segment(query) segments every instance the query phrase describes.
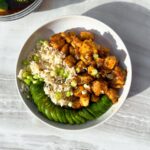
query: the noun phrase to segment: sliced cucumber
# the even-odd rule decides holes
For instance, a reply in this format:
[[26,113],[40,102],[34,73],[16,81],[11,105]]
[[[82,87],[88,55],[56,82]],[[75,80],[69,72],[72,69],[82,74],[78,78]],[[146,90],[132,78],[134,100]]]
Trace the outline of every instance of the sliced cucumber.
[[50,113],[51,115],[54,120],[54,121],[59,122],[59,120],[56,114],[56,112],[55,105],[53,105],[52,104]]
[[58,117],[59,122],[63,123],[62,115],[60,111],[60,107],[55,106],[56,113],[57,119]]
[[77,124],[81,124],[81,121],[75,117],[74,112],[73,111],[69,112],[71,113],[72,120]]
[[79,115],[84,118],[88,120],[91,120],[95,118],[84,108],[83,109],[79,111]]
[[71,119],[71,115],[70,110],[66,109],[64,109],[66,118],[69,124],[74,124],[74,122],[72,118]]

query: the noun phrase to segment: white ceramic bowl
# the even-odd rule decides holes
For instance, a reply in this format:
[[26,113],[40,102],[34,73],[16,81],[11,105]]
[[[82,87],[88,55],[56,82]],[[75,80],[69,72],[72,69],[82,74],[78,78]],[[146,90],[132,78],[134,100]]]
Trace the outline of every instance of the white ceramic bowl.
[[37,30],[31,35],[24,45],[19,56],[16,69],[16,76],[17,78],[18,73],[22,66],[21,64],[22,60],[26,58],[26,57],[34,47],[35,46],[35,42],[40,39],[48,39],[52,34],[68,30],[74,30],[78,32],[78,31],[85,30],[89,30],[95,33],[97,42],[102,43],[108,47],[110,47],[113,54],[117,55],[120,62],[123,67],[127,69],[127,74],[126,81],[124,87],[120,92],[120,94],[119,101],[110,108],[107,112],[97,119],[86,123],[81,125],[66,125],[54,122],[49,120],[39,113],[36,106],[30,101],[26,99],[25,95],[21,92],[21,88],[20,81],[16,78],[18,88],[20,94],[23,100],[27,106],[31,111],[36,116],[41,120],[47,124],[58,128],[74,130],[83,129],[91,127],[102,124],[103,123],[117,112],[122,105],[126,99],[130,88],[131,83],[132,71],[130,57],[126,47],[121,39],[112,29],[102,22],[95,19],[84,16],[66,16],[68,17],[63,17],[50,22]]

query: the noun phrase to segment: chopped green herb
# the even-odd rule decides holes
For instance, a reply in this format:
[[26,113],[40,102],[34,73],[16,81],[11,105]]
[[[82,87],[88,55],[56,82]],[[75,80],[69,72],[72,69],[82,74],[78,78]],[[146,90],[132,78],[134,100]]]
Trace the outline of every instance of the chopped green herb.
[[26,66],[30,64],[28,60],[23,60],[22,64],[23,62],[23,66],[24,64]]
[[62,93],[60,92],[55,92],[55,97],[58,101],[59,100],[62,98]]
[[67,91],[66,93],[66,97],[69,97],[73,95],[73,92],[71,91]]

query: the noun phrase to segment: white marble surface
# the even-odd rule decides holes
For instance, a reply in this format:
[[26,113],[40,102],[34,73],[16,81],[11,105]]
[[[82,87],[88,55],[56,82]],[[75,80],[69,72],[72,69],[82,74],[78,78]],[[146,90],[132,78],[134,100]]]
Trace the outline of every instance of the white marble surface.
[[[150,1],[146,0],[128,0],[119,2],[111,0],[44,0],[44,3],[38,12],[37,11],[22,19],[11,22],[0,22],[0,150],[22,149],[27,150],[73,150],[150,150]],[[128,98],[117,114],[101,126],[91,129],[83,131],[65,131],[53,128],[46,125],[41,122],[31,114],[26,106],[22,102],[17,92],[15,82],[15,67],[17,58],[23,44],[31,33],[43,24],[60,16],[71,15],[73,14],[86,15],[99,19],[112,27],[121,37],[124,41],[128,49],[131,56],[133,67],[133,80],[131,90]]]

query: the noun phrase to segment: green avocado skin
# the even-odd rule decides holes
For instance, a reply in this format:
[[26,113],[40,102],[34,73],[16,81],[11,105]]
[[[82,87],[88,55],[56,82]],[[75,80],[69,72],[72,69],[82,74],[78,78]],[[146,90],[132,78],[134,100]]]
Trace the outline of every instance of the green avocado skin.
[[77,124],[82,124],[88,121],[93,120],[99,117],[107,111],[112,105],[112,103],[110,99],[105,95],[101,96],[98,102],[94,103],[92,103],[87,107],[77,110],[73,110],[68,108],[64,108],[56,105],[51,102],[50,98],[48,98],[45,94],[43,90],[43,85],[45,85],[41,82],[37,84],[31,84],[30,87],[30,92],[33,100],[35,104],[36,104],[39,111],[40,112],[46,117],[50,120],[61,123],[66,124],[76,125]]

